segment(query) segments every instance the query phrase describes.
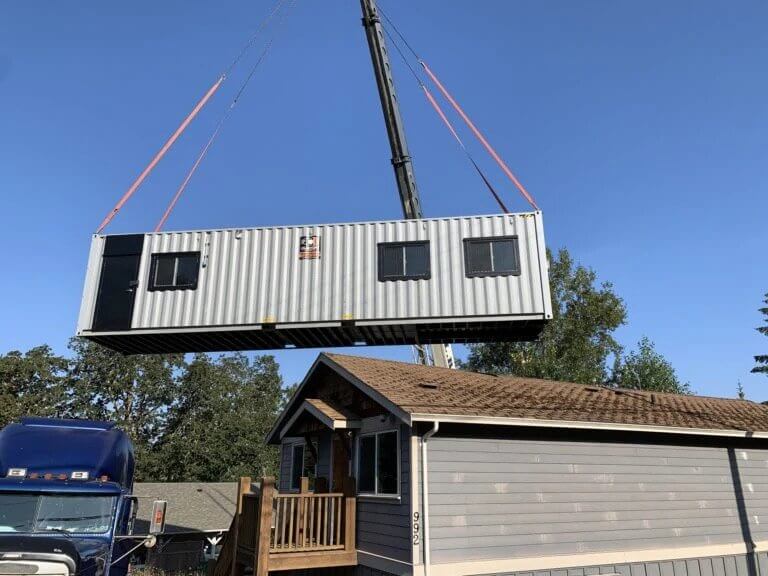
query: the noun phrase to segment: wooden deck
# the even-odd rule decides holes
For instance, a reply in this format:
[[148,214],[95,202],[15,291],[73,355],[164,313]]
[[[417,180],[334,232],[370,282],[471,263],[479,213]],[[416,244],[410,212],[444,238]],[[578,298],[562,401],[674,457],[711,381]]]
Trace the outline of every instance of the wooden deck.
[[275,488],[274,478],[262,478],[254,490],[250,477],[241,479],[238,497],[238,508],[214,569],[213,576],[241,576],[247,567],[252,567],[254,576],[265,576],[271,572],[286,570],[353,566],[357,564],[357,557],[355,537],[356,505],[354,480],[350,478],[345,482],[344,491],[339,493],[318,493],[309,491],[307,479],[302,479],[302,490],[297,493],[279,494]]

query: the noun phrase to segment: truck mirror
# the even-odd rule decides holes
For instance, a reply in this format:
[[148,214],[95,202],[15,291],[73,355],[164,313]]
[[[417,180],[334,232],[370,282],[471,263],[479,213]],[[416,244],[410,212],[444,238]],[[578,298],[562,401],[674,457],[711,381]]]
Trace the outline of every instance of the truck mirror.
[[153,502],[152,518],[151,519],[149,533],[152,534],[160,534],[164,532],[166,515],[167,501],[157,500]]
[[138,509],[139,505],[138,498],[134,496],[129,496],[127,500],[129,504],[130,508],[128,519],[127,535],[132,535],[134,532],[135,521],[138,513]]

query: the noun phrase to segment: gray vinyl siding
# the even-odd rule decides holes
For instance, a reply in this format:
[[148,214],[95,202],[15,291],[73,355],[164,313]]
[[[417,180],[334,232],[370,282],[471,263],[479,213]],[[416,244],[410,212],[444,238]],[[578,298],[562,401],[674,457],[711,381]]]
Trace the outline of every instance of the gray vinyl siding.
[[737,464],[738,473],[740,477],[744,502],[744,507],[749,521],[748,528],[750,535],[754,541],[768,540],[768,450],[735,449],[732,456]]
[[381,419],[377,418],[365,422],[361,434],[376,430],[399,429],[400,461],[400,499],[375,498],[359,496],[357,506],[357,549],[384,557],[407,562],[411,562],[410,515],[410,430],[409,426],[375,422]]
[[768,553],[760,553],[756,555],[757,570],[750,570],[750,563],[755,567],[755,562],[745,555],[733,555],[705,558],[698,558],[682,560],[594,566],[552,570],[504,573],[497,573],[492,576],[589,576],[611,574],[616,574],[622,576],[758,576],[768,576]]
[[[492,439],[443,438],[438,435],[429,441],[430,547],[434,564],[478,559],[517,558],[610,551],[664,548],[743,542],[743,537],[727,448],[723,448]],[[760,514],[768,514],[768,451],[754,450],[738,458],[747,504],[756,508],[758,520],[753,519],[753,536],[768,533],[768,526],[758,523]]]

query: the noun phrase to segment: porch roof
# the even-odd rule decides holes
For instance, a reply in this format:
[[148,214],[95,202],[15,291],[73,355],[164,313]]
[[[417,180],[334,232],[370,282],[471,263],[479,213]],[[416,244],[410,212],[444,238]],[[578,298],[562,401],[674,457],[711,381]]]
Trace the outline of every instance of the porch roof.
[[348,429],[360,428],[361,424],[359,418],[351,412],[340,407],[335,406],[328,402],[317,398],[307,398],[304,401],[280,429],[280,438],[290,434],[290,431],[302,415],[309,414],[331,430]]

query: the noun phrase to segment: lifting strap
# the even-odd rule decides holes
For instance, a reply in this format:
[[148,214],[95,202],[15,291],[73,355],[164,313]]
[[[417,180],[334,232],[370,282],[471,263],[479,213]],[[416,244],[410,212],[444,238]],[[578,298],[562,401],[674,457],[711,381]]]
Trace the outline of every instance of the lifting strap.
[[502,170],[515,185],[523,196],[535,210],[540,210],[532,196],[525,188],[475,125],[429,67],[423,60],[419,59],[419,62],[427,74],[443,95],[451,104],[477,138],[496,162]]
[[222,75],[218,79],[210,88],[176,130],[165,143],[112,209],[107,215],[96,230],[97,235],[101,233],[117,214],[124,205],[138,189],[146,178],[201,110],[219,88],[226,77]]
[[463,142],[442,109],[429,90],[423,83],[421,87],[426,97],[444,123],[452,134],[467,157],[472,164],[501,209],[505,214],[510,212],[492,185],[469,152],[465,147]]
[[[178,202],[202,161],[217,138],[224,124],[237,104],[241,96],[258,68],[269,52],[274,42],[274,34],[263,50],[236,94],[225,113],[223,114],[211,135],[188,172],[185,178],[177,190],[155,228],[153,232],[157,233],[161,231],[167,220]],[[290,9],[295,5],[295,0],[290,0],[287,10],[280,16],[280,22],[282,22]]]
[[[501,209],[505,213],[509,213],[509,211],[494,188],[462,141],[454,127],[437,101],[411,65],[397,42],[390,33],[387,27],[383,27],[386,34],[399,54],[401,58],[424,93],[428,101],[451,133],[468,159],[471,163]],[[381,11],[382,14],[385,18],[392,26],[409,49],[413,51],[405,39],[394,26],[386,15]]]
[[262,22],[250,40],[205,94],[198,102],[193,109],[169,138],[145,168],[106,216],[96,230],[97,235],[101,233],[138,189],[156,166],[212,97],[217,92],[229,73],[250,49],[261,31],[285,2],[287,0],[278,0],[272,10]]

